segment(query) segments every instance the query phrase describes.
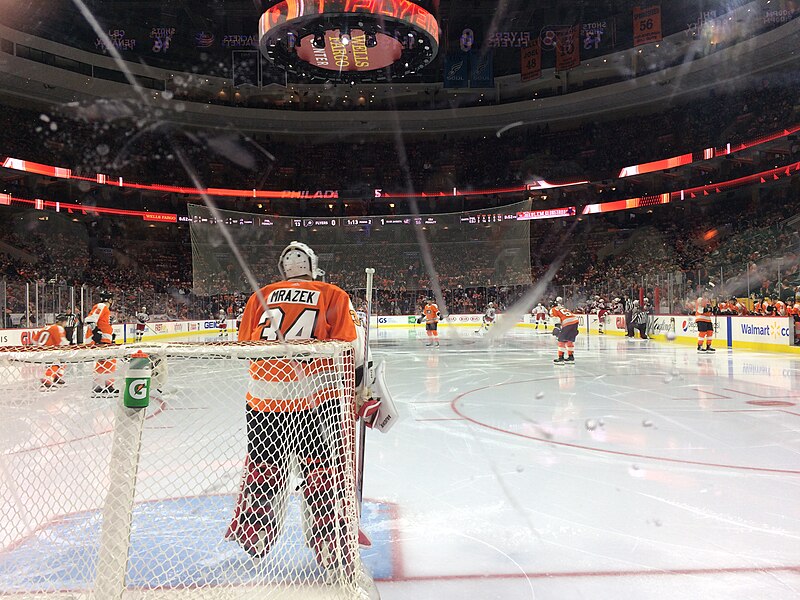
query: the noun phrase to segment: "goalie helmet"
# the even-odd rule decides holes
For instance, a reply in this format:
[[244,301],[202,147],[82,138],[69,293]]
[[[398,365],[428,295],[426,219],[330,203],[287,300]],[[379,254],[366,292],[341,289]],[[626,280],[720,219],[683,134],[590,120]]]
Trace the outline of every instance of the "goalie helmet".
[[318,260],[317,256],[311,248],[304,243],[293,241],[284,249],[280,256],[278,266],[281,276],[285,279],[290,279],[305,276],[309,276],[312,280],[322,276],[323,272],[318,267]]

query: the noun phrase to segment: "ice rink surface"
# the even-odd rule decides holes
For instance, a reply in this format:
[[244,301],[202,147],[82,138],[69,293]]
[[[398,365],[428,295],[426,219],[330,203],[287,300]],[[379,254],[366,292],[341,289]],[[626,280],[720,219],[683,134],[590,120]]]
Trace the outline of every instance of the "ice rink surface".
[[[388,434],[368,432],[363,525],[375,544],[361,553],[384,600],[555,600],[800,599],[800,362],[792,355],[720,350],[711,355],[674,343],[579,335],[574,365],[554,365],[555,343],[551,335],[518,329],[494,341],[467,328],[443,330],[440,348],[426,347],[423,329],[381,330],[372,333],[373,356],[388,360],[387,379],[403,417]],[[203,361],[170,372],[176,390],[152,408],[145,422],[129,576],[132,586],[166,588],[244,584],[258,571],[238,546],[223,539],[240,479],[245,451],[243,421],[246,363],[238,374]],[[91,586],[91,545],[100,533],[97,508],[103,500],[102,476],[110,450],[111,416],[90,404],[77,406],[70,398],[81,386],[72,384],[50,396],[33,396],[34,406],[8,406],[7,446],[38,439],[39,446],[10,451],[5,462],[9,476],[23,478],[53,505],[35,517],[43,525],[0,557],[0,596],[27,590],[75,590]],[[80,505],[62,505],[62,490],[76,490],[76,485],[98,487],[83,493]],[[275,549],[277,553],[315,568],[312,557]],[[38,502],[11,504],[32,510]],[[286,537],[301,535],[290,527]]]
[[387,436],[370,431],[364,495],[394,504],[397,517],[393,523],[393,575],[377,583],[383,599],[559,599],[800,599],[800,364],[794,356],[719,349],[715,354],[700,354],[692,347],[662,342],[579,335],[574,365],[554,365],[555,345],[552,336],[519,330],[491,343],[468,330],[444,331],[440,348],[426,348],[424,332],[382,331],[373,336],[373,352],[389,361],[388,379],[404,417]]

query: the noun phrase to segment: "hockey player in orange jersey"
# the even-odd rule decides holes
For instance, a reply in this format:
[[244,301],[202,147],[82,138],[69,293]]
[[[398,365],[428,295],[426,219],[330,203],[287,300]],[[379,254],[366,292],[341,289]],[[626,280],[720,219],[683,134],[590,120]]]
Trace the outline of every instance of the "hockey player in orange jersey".
[[[241,491],[226,538],[237,542],[251,555],[263,557],[269,552],[281,530],[292,465],[296,463],[301,472],[304,513],[310,515],[305,538],[320,565],[327,568],[338,564],[346,569],[352,567],[356,549],[344,537],[346,512],[341,505],[346,499],[337,496],[336,490],[342,488],[343,474],[338,466],[355,457],[331,456],[330,445],[347,438],[343,432],[333,430],[342,419],[338,416],[342,384],[330,358],[299,360],[275,358],[251,361],[249,388],[246,395],[247,456]],[[324,274],[319,269],[316,254],[305,244],[292,241],[281,254],[278,266],[284,280],[265,286],[247,302],[238,336],[240,342],[267,340],[336,340],[352,344],[355,362],[358,414],[369,426],[386,432],[397,419],[397,412],[385,385],[382,366],[364,369],[364,330],[346,292],[336,286],[315,279]],[[291,391],[303,389],[303,397]],[[337,452],[346,452],[342,444]],[[304,385],[294,383],[302,379]]]
[[426,298],[423,310],[421,314],[417,319],[417,323],[425,322],[426,328],[426,334],[429,339],[425,346],[430,346],[434,345],[439,348],[438,323],[441,319],[441,315],[438,306],[432,298]]
[[[712,310],[708,299],[700,297],[697,301],[696,306],[695,321],[698,333],[697,351],[701,352],[716,352],[712,347],[714,328],[712,320]],[[705,347],[702,346],[705,340]]]
[[[84,321],[86,330],[84,338],[97,345],[109,345],[114,343],[114,335],[111,320],[111,311],[113,304],[113,296],[108,292],[100,292],[99,297],[100,302],[95,304]],[[95,370],[93,394],[99,396],[112,395],[116,393],[114,376],[116,371],[116,359],[102,359],[95,362]]]
[[[554,362],[555,364],[574,363],[574,343],[578,334],[578,327],[579,321],[578,317],[564,307],[562,297],[557,297],[554,304],[550,312],[550,316],[559,320],[559,324],[554,328],[553,335],[557,337],[558,343],[558,355]],[[564,357],[566,351],[567,357]]]
[[[69,345],[64,326],[68,319],[67,314],[60,314],[56,316],[54,323],[42,329],[34,335],[34,340],[38,345],[51,347],[55,347]],[[52,364],[47,366],[44,376],[41,380],[41,389],[45,390],[52,389],[56,386],[65,384],[64,375],[65,365],[57,364]]]

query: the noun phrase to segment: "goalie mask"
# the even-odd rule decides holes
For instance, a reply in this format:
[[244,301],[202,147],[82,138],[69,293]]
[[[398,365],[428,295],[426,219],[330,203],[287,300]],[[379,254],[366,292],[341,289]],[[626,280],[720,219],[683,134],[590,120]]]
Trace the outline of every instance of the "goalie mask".
[[318,267],[318,258],[312,249],[303,243],[293,241],[284,249],[279,259],[278,267],[281,274],[284,279],[289,279],[306,276],[316,279],[324,274]]

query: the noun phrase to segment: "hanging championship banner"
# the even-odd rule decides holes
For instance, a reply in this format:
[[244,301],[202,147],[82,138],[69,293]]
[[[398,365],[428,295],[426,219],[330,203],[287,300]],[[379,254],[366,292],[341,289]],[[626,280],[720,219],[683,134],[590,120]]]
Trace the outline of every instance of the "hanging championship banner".
[[580,48],[579,41],[580,25],[565,28],[557,32],[556,47],[556,71],[563,71],[572,69],[580,65]]
[[658,4],[653,6],[633,8],[633,28],[634,46],[638,46],[655,42],[662,41],[661,8]]
[[539,38],[530,41],[531,45],[526,48],[521,48],[521,82],[527,82],[540,78],[542,74],[541,59],[541,46]]

